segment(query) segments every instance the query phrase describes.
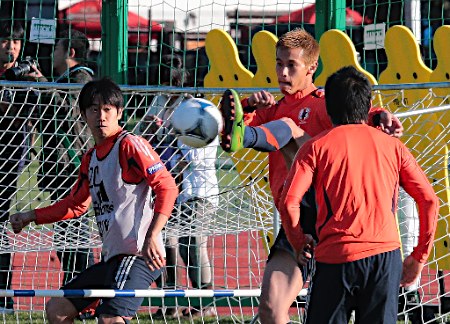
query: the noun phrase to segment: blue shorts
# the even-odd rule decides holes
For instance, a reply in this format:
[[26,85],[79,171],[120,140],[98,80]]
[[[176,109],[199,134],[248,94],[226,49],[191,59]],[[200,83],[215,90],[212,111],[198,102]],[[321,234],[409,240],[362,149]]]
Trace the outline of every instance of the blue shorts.
[[[154,280],[160,276],[161,270],[151,271],[142,257],[131,255],[117,255],[105,262],[102,261],[88,268],[76,276],[60,289],[110,289],[123,290],[148,289]],[[143,297],[116,297],[112,298],[102,298],[100,303],[95,312],[96,317],[103,314],[125,317],[133,317],[143,301]],[[98,298],[69,298],[79,313],[85,309],[99,300]]]
[[327,264],[316,261],[316,269],[310,285],[311,292],[306,306],[307,312],[306,324],[348,323],[352,310],[355,310],[356,323],[391,324],[397,323],[398,300],[398,294],[402,268],[402,262],[400,250],[396,250],[379,254],[351,262],[336,264]]

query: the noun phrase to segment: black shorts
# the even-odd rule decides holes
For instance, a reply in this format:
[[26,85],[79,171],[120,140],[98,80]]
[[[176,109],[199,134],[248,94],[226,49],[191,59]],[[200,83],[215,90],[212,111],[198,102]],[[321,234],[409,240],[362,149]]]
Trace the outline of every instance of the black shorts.
[[352,310],[355,310],[356,323],[393,324],[397,323],[398,299],[398,293],[402,269],[402,262],[400,250],[396,250],[379,254],[351,262],[336,264],[327,264],[316,261],[316,269],[310,284],[311,292],[306,306],[307,312],[306,324],[315,324],[330,323],[348,323]]
[[[278,234],[274,244],[271,248],[268,258],[268,263],[274,254],[278,251],[286,251],[297,263],[297,258],[292,247],[287,238],[285,232],[283,228],[281,228]],[[313,275],[315,267],[315,261],[312,257],[305,266],[298,264],[301,269],[303,282],[305,283],[309,277]]]
[[[301,215],[300,220],[300,224],[304,233],[312,235],[315,241],[318,242],[315,228],[317,217],[317,206],[316,206],[314,189],[310,188],[305,194],[302,200],[300,207]],[[281,227],[279,232],[273,245],[270,250],[268,260],[269,262],[274,252],[279,250],[283,250],[293,257],[297,262],[296,257],[293,248],[289,242],[286,235],[285,231],[283,227]],[[314,268],[314,261],[312,257],[306,266],[300,266],[302,270],[303,281],[305,282],[307,278],[312,272]]]
[[[60,289],[110,289],[123,290],[148,289],[154,280],[160,276],[161,270],[151,271],[148,267],[143,258],[131,255],[121,255],[113,257],[106,262],[102,261],[88,268],[76,276]],[[124,317],[134,317],[143,300],[143,297],[114,297],[112,298],[102,298],[100,304],[96,309],[95,316],[105,314]],[[97,298],[68,298],[80,313],[99,299]]]

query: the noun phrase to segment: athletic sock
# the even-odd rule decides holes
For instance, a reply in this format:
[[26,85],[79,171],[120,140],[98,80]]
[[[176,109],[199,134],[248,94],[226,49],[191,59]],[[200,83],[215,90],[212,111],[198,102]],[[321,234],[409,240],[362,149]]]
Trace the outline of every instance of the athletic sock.
[[[262,125],[258,127],[254,127],[248,126],[245,129],[243,146],[246,148],[252,148],[259,151],[266,152],[272,152],[277,150],[285,146],[289,142],[292,137],[292,132],[288,124],[283,121],[279,120],[275,120]],[[267,138],[268,133],[272,140],[272,144]]]
[[246,148],[253,148],[256,142],[257,136],[255,127],[247,126],[244,131],[244,136],[243,147]]

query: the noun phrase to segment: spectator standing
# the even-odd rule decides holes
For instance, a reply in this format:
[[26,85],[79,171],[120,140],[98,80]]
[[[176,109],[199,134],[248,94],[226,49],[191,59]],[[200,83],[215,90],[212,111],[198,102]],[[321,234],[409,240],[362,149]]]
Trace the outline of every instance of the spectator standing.
[[[7,225],[12,201],[17,192],[17,183],[20,173],[25,165],[26,161],[26,156],[29,151],[31,139],[29,121],[25,118],[20,117],[19,112],[20,107],[13,102],[19,99],[14,92],[8,89],[0,89],[0,96],[0,190],[0,243],[4,248],[9,246],[9,241],[7,235]],[[18,22],[14,22],[10,20],[2,20],[0,23],[0,79],[4,80],[5,71],[13,67],[17,66],[19,57],[21,53],[24,34],[23,28]],[[0,289],[11,289],[12,273],[12,253],[0,253]],[[0,298],[0,313],[9,313],[13,312],[13,300],[10,296],[6,298]]]

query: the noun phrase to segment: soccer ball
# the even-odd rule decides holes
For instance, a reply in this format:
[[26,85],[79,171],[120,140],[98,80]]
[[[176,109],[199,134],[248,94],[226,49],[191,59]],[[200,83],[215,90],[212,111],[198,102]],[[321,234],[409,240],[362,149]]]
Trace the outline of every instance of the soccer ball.
[[182,143],[191,147],[197,148],[206,146],[214,140],[222,130],[223,125],[221,113],[214,104],[207,100],[199,98],[191,98],[183,101],[174,111],[171,117],[171,124],[178,138]]

